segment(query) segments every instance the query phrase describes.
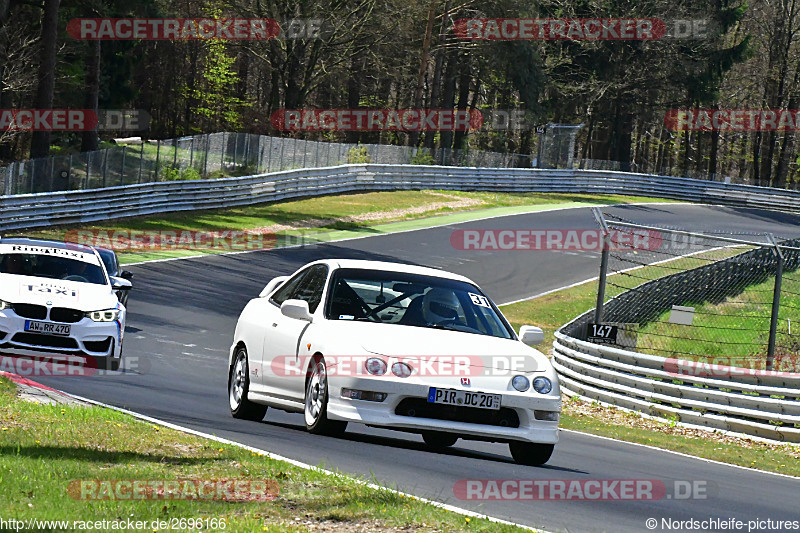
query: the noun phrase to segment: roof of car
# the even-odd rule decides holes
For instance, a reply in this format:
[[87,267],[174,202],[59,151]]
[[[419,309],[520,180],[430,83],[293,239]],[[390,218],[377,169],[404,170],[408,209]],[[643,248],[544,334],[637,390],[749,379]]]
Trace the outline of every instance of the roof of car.
[[43,239],[21,238],[14,237],[10,238],[0,238],[0,243],[5,244],[15,244],[33,246],[39,246],[85,252],[86,253],[93,253],[93,248],[91,247],[75,243],[66,242]]
[[318,262],[325,263],[334,268],[349,268],[371,270],[378,270],[392,272],[398,272],[430,276],[463,281],[471,284],[476,285],[473,281],[466,277],[446,271],[432,268],[408,264],[380,261],[348,259],[326,259]]

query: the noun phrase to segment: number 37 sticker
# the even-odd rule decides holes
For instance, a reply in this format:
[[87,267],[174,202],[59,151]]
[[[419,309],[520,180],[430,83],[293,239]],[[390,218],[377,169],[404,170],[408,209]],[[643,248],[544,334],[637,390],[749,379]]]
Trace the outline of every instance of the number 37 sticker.
[[484,307],[489,308],[491,307],[488,298],[484,296],[472,293],[468,293],[469,296],[473,304]]

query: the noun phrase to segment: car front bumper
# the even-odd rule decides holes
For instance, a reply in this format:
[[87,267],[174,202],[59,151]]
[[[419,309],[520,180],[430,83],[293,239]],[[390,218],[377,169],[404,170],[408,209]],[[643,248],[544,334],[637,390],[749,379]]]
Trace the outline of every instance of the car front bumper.
[[[327,414],[330,419],[348,421],[389,428],[416,431],[430,430],[447,432],[459,435],[463,438],[496,441],[523,441],[536,443],[555,444],[558,440],[558,421],[538,420],[535,412],[561,413],[560,396],[553,394],[539,394],[531,390],[525,392],[488,390],[459,387],[448,387],[449,389],[496,394],[501,394],[501,413],[493,410],[461,407],[457,409],[428,403],[427,398],[430,385],[368,378],[342,377],[329,380],[329,394]],[[342,388],[383,393],[388,394],[382,402],[342,398]],[[409,417],[409,406],[419,406],[418,414]],[[433,413],[434,418],[424,416]]]
[[0,310],[0,354],[23,356],[59,355],[117,359],[121,358],[121,349],[124,332],[124,315],[114,322],[95,322],[85,317],[76,322],[67,324],[70,328],[70,334],[66,336],[50,335],[25,331],[26,320],[58,324],[62,323],[45,320],[33,320],[19,316],[11,309]]

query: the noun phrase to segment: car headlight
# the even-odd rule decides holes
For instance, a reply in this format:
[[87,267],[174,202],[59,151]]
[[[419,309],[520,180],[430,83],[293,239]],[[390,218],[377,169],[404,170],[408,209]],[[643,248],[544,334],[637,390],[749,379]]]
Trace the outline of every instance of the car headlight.
[[118,319],[120,314],[120,309],[108,309],[106,310],[96,311],[85,313],[85,316],[89,318],[95,322],[112,322]]
[[408,364],[401,362],[397,362],[392,365],[391,369],[393,374],[398,377],[404,378],[409,377],[412,373],[412,368]]
[[2,301],[4,300],[0,300],[0,310],[11,309],[12,307],[12,305],[8,302]]
[[516,375],[512,380],[512,384],[513,388],[520,392],[526,392],[530,386],[530,383],[527,377],[520,375]]
[[533,379],[533,387],[536,392],[543,394],[548,394],[552,389],[552,384],[550,380],[546,377],[540,377]]
[[385,374],[387,370],[387,366],[386,362],[382,359],[373,357],[366,360],[365,363],[365,367],[368,373],[372,375],[376,375],[380,376]]

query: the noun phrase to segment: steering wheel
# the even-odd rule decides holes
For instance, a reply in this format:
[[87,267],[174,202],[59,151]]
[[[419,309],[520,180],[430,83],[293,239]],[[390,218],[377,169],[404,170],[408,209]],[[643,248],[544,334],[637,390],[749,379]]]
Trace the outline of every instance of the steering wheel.
[[74,281],[88,283],[88,279],[82,276],[78,275],[69,275],[62,278],[60,279],[68,281]]

